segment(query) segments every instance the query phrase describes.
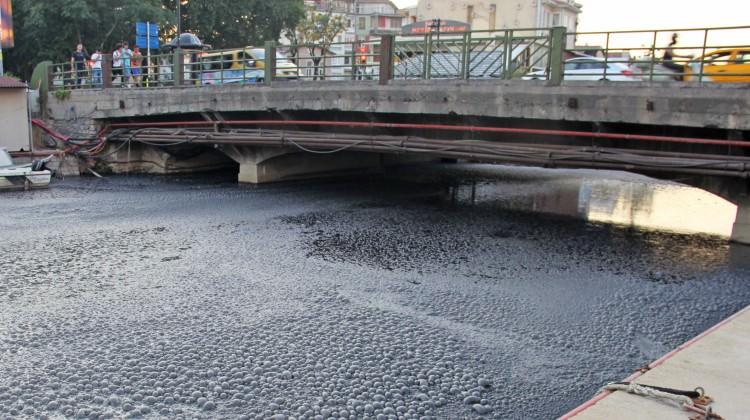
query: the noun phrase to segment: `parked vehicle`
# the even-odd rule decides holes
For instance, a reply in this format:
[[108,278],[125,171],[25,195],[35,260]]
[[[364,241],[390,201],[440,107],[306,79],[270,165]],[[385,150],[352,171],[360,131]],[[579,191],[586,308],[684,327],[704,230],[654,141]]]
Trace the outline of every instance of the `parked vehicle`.
[[[606,61],[605,59],[597,57],[577,57],[565,61],[564,66],[564,79],[573,81],[578,80],[591,80],[596,81],[600,80],[634,82],[642,80],[639,72],[625,63],[616,61]],[[547,74],[546,70],[527,73],[523,78],[525,80],[532,80],[547,79]]]
[[[236,83],[255,83],[263,81],[265,72],[265,50],[261,48],[246,47],[242,49],[203,53],[200,57],[200,84],[205,85],[214,85]],[[277,53],[276,62],[276,79],[290,80],[299,78],[299,68],[281,53]]]
[[719,83],[750,83],[750,49],[722,49],[708,53],[701,57],[697,58],[686,67],[685,81],[697,81],[701,72],[701,62],[702,66],[703,77],[700,80]]

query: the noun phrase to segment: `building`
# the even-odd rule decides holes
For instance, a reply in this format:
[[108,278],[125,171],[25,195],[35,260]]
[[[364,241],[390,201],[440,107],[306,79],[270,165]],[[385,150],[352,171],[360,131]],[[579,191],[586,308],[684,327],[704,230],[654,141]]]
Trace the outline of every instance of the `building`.
[[305,3],[314,7],[316,11],[323,12],[331,11],[336,14],[346,15],[348,26],[351,30],[346,32],[354,33],[358,39],[369,39],[369,36],[386,33],[397,34],[404,23],[404,17],[394,3],[389,0],[309,0]]
[[[331,80],[351,78],[354,71],[360,72],[373,73],[373,65],[379,60],[374,55],[379,54],[379,46],[377,41],[382,34],[400,34],[404,21],[404,17],[394,3],[389,0],[306,0],[305,4],[310,8],[310,13],[330,13],[343,17],[347,24],[347,28],[337,36],[322,62],[328,67],[326,71],[326,79]],[[306,76],[310,77],[314,71],[309,58],[309,52],[302,48],[299,52],[299,65]],[[288,40],[282,39],[281,45],[289,44]]]
[[0,138],[0,148],[6,148],[10,151],[30,150],[29,108],[28,107],[27,85],[13,78],[0,76],[0,128],[3,134]]
[[581,12],[582,6],[573,0],[489,0],[485,1],[475,0],[420,0],[417,5],[416,20],[421,22],[436,19],[464,22],[468,24],[472,30],[496,30],[520,28],[542,28],[558,26],[565,26],[569,32],[575,32],[578,25],[578,17]]

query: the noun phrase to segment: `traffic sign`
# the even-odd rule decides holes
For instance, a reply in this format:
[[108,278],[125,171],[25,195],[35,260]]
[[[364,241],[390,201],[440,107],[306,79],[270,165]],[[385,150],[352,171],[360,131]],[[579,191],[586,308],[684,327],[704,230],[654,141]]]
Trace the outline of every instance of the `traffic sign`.
[[136,22],[136,35],[145,37],[147,36],[154,37],[158,37],[158,26],[156,23],[146,22]]
[[159,49],[159,39],[156,37],[148,37],[145,35],[136,35],[136,46],[142,49],[150,48],[153,49]]

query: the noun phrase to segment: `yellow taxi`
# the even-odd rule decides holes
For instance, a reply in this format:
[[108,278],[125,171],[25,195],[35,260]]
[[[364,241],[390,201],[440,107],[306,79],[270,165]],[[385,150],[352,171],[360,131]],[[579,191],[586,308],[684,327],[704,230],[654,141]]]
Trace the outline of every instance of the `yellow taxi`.
[[689,81],[697,81],[701,68],[701,63],[703,63],[703,76],[702,80],[707,81],[723,83],[750,83],[750,48],[745,49],[722,49],[711,52],[701,57],[696,58],[688,67],[685,79]]

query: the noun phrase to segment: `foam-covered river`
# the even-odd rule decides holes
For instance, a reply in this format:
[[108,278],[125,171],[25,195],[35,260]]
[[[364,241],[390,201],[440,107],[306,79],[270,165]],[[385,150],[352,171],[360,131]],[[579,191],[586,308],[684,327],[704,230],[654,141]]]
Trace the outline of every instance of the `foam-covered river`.
[[231,183],[232,174],[171,178],[141,176],[69,179],[55,182],[49,190],[0,194],[0,418],[69,417],[330,418],[553,418],[589,399],[604,382],[618,380],[750,303],[748,248],[726,243],[736,207],[700,190],[622,173],[520,169],[475,165],[421,166],[375,175],[248,187]]

